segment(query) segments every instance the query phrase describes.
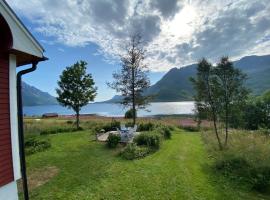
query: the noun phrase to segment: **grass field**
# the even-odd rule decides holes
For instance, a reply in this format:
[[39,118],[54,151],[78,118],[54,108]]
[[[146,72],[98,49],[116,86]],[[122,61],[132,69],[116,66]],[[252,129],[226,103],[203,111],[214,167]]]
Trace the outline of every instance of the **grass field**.
[[209,158],[199,133],[189,133],[178,129],[174,131],[172,139],[165,141],[159,151],[145,158],[133,161],[123,160],[118,154],[119,149],[111,150],[106,148],[105,144],[95,142],[88,131],[41,136],[50,138],[53,147],[48,150],[27,157],[27,163],[29,175],[33,180],[32,187],[30,194],[31,199],[39,200],[43,199],[52,200],[63,199],[67,200],[88,199],[175,199],[188,199],[192,200],[197,199],[215,199],[220,200],[231,199],[235,200],[240,199],[270,199],[269,197],[260,195],[259,193],[248,191],[242,186],[238,186],[220,176],[213,173],[211,169],[211,159]]

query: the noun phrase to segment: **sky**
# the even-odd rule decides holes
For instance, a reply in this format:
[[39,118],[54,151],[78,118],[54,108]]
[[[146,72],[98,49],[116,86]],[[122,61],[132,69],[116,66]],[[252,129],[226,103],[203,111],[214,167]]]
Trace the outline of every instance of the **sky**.
[[80,60],[88,61],[88,72],[92,74],[98,88],[98,93],[96,101],[103,101],[111,98],[116,93],[107,87],[106,82],[112,81],[112,73],[120,69],[119,56],[124,53],[124,45],[132,34],[139,32],[142,36],[147,52],[145,62],[150,71],[149,75],[152,85],[156,82],[170,69],[176,67],[182,67],[196,62],[203,57],[214,63],[222,56],[228,56],[233,60],[250,55],[264,55],[270,53],[270,7],[269,0],[136,0],[26,0],[6,0],[28,28],[46,50],[45,55],[50,60],[40,63],[36,71],[25,77],[26,82],[38,88],[55,96],[55,90],[59,76],[65,67],[69,66]]

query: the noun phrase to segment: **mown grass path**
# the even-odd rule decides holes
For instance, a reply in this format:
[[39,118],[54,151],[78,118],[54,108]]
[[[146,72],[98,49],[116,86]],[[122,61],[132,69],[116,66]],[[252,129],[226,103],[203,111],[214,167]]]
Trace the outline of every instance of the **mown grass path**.
[[31,198],[36,200],[43,199],[54,200],[61,199],[65,200],[104,199],[166,199],[189,200],[201,199],[210,200],[215,199],[219,200],[256,199],[268,199],[264,196],[261,196],[257,193],[249,192],[236,186],[219,176],[214,175],[210,169],[210,160],[198,133],[187,133],[180,130],[175,131],[171,140],[165,141],[159,151],[141,160],[129,161],[124,160],[117,155],[117,150],[109,150],[103,144],[91,141],[89,133],[85,132],[75,133],[67,133],[47,136],[52,140],[52,148],[45,152],[35,154],[27,158],[30,173],[38,169],[50,166],[59,168],[59,174],[43,185],[31,191]]

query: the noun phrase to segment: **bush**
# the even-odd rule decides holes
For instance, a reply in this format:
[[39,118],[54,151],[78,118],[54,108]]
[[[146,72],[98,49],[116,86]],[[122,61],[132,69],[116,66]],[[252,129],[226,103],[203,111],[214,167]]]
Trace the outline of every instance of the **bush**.
[[161,127],[159,130],[160,134],[162,135],[164,139],[171,139],[171,135],[172,135],[171,131],[168,127],[164,126],[165,127]]
[[112,120],[111,125],[111,130],[117,130],[117,128],[120,128],[120,122],[115,120]]
[[244,158],[240,157],[233,157],[231,158],[223,159],[216,162],[215,164],[215,168],[220,171],[222,171],[223,174],[227,176],[236,175],[241,176],[241,175],[245,176],[248,175],[248,170],[250,167],[250,166],[246,160]]
[[142,133],[138,135],[134,138],[134,141],[137,145],[141,146],[139,145],[144,145],[154,149],[159,149],[161,144],[161,138],[159,133],[155,132],[145,132],[143,133]]
[[194,132],[198,132],[200,130],[199,127],[195,126],[181,126],[180,128],[187,131]]
[[117,146],[121,139],[120,135],[116,134],[114,134],[110,133],[108,137],[107,144],[108,147],[111,148],[115,148]]
[[107,123],[101,126],[99,131],[102,129],[106,132],[110,131],[115,130],[118,128],[120,128],[120,122],[115,120],[111,120],[113,121],[111,123]]
[[39,152],[45,151],[47,149],[51,147],[51,144],[49,140],[47,139],[40,139],[36,137],[28,137],[27,139],[26,137],[25,144],[25,151],[27,155],[33,154]]
[[[126,111],[125,116],[126,119],[132,119],[133,117],[133,109],[129,109],[131,110]],[[137,116],[136,110],[135,112],[135,116]]]
[[75,128],[59,127],[55,127],[55,128],[44,130],[41,131],[40,134],[41,135],[55,134],[59,133],[68,132],[72,132],[81,131],[84,129],[81,127],[77,128],[79,129]]
[[147,123],[142,123],[138,125],[138,130],[139,132],[146,131],[153,131],[155,126],[153,123],[149,122]]
[[270,183],[270,167],[266,166],[262,167],[260,167],[252,169],[251,172],[251,182],[253,186],[253,190],[254,189],[261,192],[265,192],[269,189]]
[[131,160],[145,157],[146,155],[150,153],[150,152],[149,148],[145,147],[140,147],[133,143],[131,143],[127,145],[123,150],[122,152],[121,150],[121,156],[126,159],[129,160]]
[[211,154],[215,159],[214,166],[217,171],[229,178],[239,182],[240,180],[240,184],[246,184],[252,188],[260,192],[266,192],[270,187],[270,160],[269,156],[270,152],[270,142],[269,137],[262,134],[257,134],[261,132],[233,131],[235,132],[231,132],[229,142],[226,150],[221,151],[217,151],[217,144],[215,136],[213,133],[209,132],[202,134],[203,140],[206,143],[207,147]]
[[74,124],[74,121],[70,120],[66,121],[67,124]]

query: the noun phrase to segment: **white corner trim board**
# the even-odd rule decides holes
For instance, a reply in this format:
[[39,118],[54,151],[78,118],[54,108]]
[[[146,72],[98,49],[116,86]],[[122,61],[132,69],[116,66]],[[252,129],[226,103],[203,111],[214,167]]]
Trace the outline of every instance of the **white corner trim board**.
[[16,76],[16,56],[14,55],[10,55],[9,60],[9,83],[10,103],[10,123],[12,151],[13,168],[14,176],[14,180],[17,180],[21,178],[20,167],[19,147],[18,130],[17,106],[17,97]]
[[1,187],[0,188],[0,199],[3,200],[18,200],[18,194],[16,181],[14,181],[10,183]]

